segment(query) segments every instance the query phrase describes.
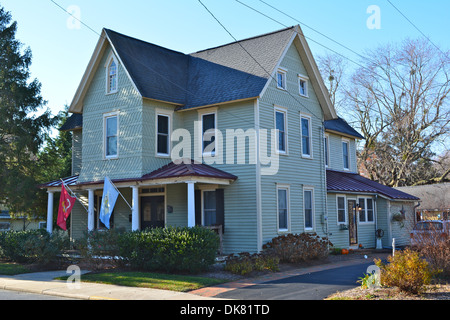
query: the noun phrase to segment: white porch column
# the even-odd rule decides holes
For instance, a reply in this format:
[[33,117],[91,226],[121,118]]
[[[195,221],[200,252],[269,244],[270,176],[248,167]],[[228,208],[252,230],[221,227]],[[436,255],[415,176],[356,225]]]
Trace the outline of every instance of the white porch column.
[[88,189],[88,231],[93,231],[94,229],[94,205],[94,189]]
[[195,225],[195,199],[194,182],[187,182],[187,186],[188,214],[188,227],[194,227]]
[[132,190],[132,231],[136,231],[139,230],[139,191],[138,186],[131,186]]
[[53,207],[54,191],[47,191],[48,193],[48,199],[47,218],[47,230],[51,235],[53,228]]

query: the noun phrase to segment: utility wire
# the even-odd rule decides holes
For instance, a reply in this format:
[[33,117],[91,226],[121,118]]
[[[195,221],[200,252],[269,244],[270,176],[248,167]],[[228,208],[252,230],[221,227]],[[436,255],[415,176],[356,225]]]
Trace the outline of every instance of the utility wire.
[[436,45],[436,44],[432,42],[430,38],[427,36],[404,14],[389,0],[386,1],[402,16],[421,34],[424,37],[437,49],[445,56],[447,55]]

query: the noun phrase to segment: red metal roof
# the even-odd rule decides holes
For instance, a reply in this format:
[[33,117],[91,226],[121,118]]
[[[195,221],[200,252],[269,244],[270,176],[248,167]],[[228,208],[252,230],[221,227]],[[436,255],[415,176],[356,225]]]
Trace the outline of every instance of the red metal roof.
[[142,180],[153,179],[159,179],[179,177],[184,177],[193,176],[213,178],[235,180],[238,178],[233,175],[221,170],[208,165],[196,162],[192,160],[187,160],[188,163],[181,162],[180,164],[176,164],[172,162],[150,173],[145,175],[141,178]]
[[[172,162],[154,171],[139,178],[116,179],[112,179],[112,182],[140,181],[149,180],[170,178],[183,177],[202,177],[222,179],[232,180],[236,180],[237,176],[228,173],[224,171],[202,163],[197,163],[192,160],[187,160],[188,163],[181,162],[179,165]],[[103,180],[77,183],[78,175],[73,176],[62,179],[66,185],[70,186],[75,185],[82,185],[103,184]],[[61,180],[55,180],[37,186],[41,188],[57,187],[61,186]]]
[[381,184],[363,177],[356,173],[337,171],[331,170],[327,170],[327,190],[330,191],[349,192],[364,193],[370,193],[383,195],[391,199],[398,200],[419,200],[421,199],[390,187]]

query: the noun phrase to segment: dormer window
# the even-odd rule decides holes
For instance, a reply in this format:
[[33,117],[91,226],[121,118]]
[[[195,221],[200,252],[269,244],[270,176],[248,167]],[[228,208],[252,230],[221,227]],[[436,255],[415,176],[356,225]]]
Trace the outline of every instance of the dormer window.
[[106,72],[107,74],[106,81],[106,93],[108,94],[117,92],[118,88],[118,64],[113,54],[112,53],[107,61],[108,61]]

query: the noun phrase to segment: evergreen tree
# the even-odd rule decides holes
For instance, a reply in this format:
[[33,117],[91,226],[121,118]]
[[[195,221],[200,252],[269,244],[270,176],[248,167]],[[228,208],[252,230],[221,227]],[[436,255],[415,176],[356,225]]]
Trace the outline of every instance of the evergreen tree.
[[28,214],[35,215],[43,212],[36,212],[37,204],[41,202],[42,192],[35,187],[38,183],[36,178],[38,169],[36,164],[38,151],[44,140],[45,134],[57,120],[52,117],[49,109],[44,107],[46,103],[40,94],[41,84],[37,79],[31,80],[29,69],[32,58],[30,47],[23,49],[22,43],[15,38],[17,27],[17,22],[13,21],[10,13],[0,6],[0,201],[6,204],[12,213]]

